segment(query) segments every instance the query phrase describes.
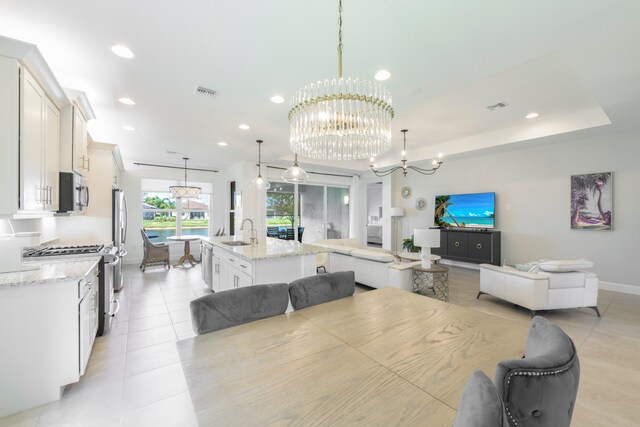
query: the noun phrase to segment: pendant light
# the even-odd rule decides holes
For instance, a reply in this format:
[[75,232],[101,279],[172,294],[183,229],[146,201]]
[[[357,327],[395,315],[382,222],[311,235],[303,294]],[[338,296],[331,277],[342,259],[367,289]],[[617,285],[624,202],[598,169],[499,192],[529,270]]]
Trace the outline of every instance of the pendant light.
[[370,158],[389,151],[391,144],[391,123],[394,113],[391,94],[382,84],[360,79],[342,78],[342,0],[339,0],[338,35],[338,78],[328,79],[307,85],[296,92],[291,101],[291,108],[288,115],[290,126],[290,147],[293,152],[307,158],[330,160],[350,160]]
[[170,186],[170,190],[173,198],[183,198],[187,199],[189,198],[200,199],[201,189],[200,187],[190,186],[187,185],[187,161],[190,159],[185,157],[183,159],[185,163],[184,170],[184,176],[185,178],[183,186]]
[[307,172],[298,165],[298,157],[296,152],[295,156],[294,165],[288,168],[283,173],[281,177],[285,182],[303,184],[307,182],[308,176]]
[[258,167],[258,175],[254,178],[252,182],[251,187],[259,190],[266,190],[270,189],[270,185],[269,181],[261,176],[261,144],[264,142],[261,140],[257,140],[259,152],[259,161],[257,165]]

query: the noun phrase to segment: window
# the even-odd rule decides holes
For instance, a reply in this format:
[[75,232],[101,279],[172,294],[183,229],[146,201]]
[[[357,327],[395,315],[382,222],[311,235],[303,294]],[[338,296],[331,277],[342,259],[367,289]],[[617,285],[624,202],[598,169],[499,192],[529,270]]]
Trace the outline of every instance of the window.
[[184,235],[194,235],[209,236],[210,194],[201,194],[200,199],[172,199],[171,193],[155,192],[142,192],[142,205],[143,227],[152,238],[152,242],[168,242],[167,237],[180,233]]
[[274,183],[271,190],[268,191],[266,200],[267,204],[267,216],[266,223],[268,227],[277,226],[287,227],[289,228],[293,227],[294,217],[294,203],[295,189],[293,184],[281,183]]

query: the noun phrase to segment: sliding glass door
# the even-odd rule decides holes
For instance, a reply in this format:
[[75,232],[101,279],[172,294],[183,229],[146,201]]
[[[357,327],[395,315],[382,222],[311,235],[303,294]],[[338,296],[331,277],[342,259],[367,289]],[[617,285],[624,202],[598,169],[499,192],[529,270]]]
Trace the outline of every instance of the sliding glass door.
[[327,208],[326,223],[326,235],[328,239],[336,239],[349,238],[349,189],[337,187],[326,187],[327,192],[326,203]]
[[285,183],[273,182],[271,189],[267,192],[266,205],[267,216],[266,220],[267,236],[288,239],[296,238],[305,243],[311,243],[317,240],[345,238],[349,238],[349,189],[345,187],[332,187],[321,185],[301,184],[297,185]]
[[303,233],[303,242],[311,242],[325,238],[325,208],[324,197],[325,187],[316,185],[300,184],[298,190],[300,197],[300,219],[299,224]]

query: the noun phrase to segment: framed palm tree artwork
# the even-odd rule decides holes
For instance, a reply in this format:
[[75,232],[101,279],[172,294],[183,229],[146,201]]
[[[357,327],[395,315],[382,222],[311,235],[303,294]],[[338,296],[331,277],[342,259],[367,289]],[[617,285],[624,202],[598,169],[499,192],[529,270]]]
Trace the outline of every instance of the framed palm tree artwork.
[[613,176],[612,172],[602,172],[589,174],[575,175],[571,176],[571,228],[583,230],[612,230],[613,208]]

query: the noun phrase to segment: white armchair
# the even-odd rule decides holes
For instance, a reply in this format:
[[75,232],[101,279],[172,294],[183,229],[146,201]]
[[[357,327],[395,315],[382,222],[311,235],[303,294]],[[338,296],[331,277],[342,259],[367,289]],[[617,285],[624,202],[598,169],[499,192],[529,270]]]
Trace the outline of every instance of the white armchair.
[[488,264],[480,264],[480,289],[477,298],[484,294],[492,295],[528,309],[535,315],[536,311],[585,307],[593,309],[600,318],[600,314],[597,307],[598,287],[598,278],[594,273],[580,270],[563,272],[540,271],[535,273],[523,272],[511,267],[501,267]]

